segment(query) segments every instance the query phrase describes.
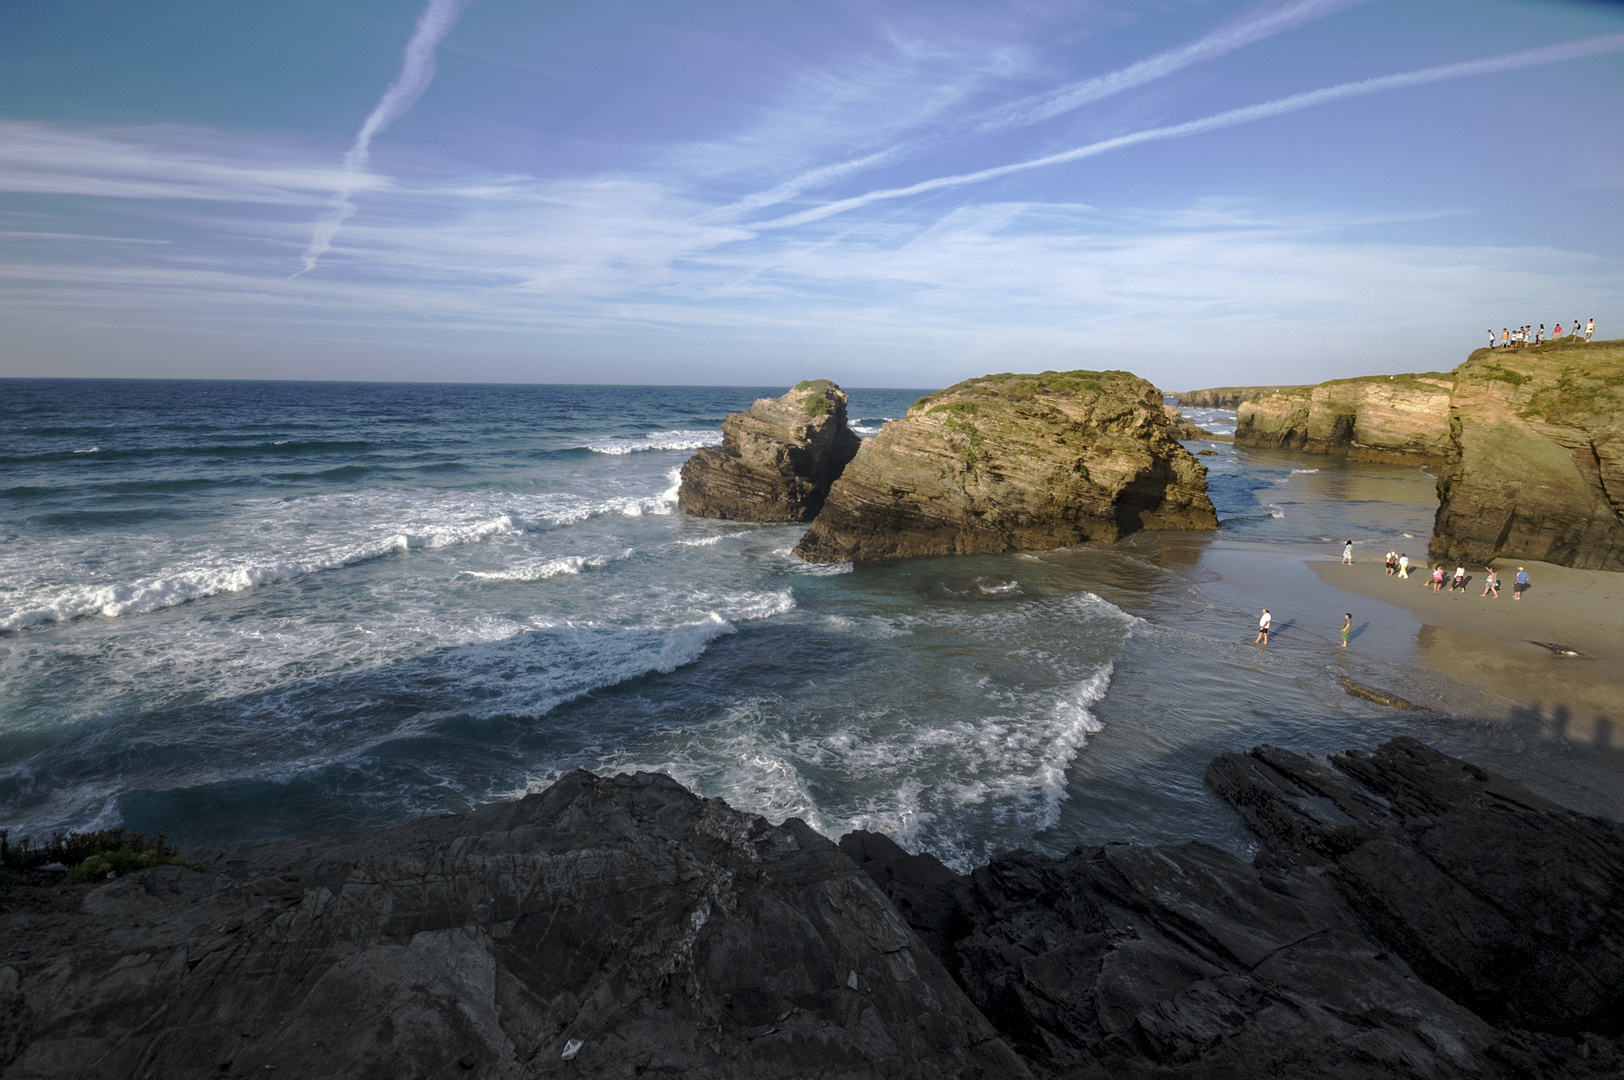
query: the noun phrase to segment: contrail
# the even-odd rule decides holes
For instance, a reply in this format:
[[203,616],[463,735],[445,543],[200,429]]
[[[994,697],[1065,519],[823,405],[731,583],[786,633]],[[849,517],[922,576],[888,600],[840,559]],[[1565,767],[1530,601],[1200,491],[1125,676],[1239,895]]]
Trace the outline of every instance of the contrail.
[[[1088,104],[1161,78],[1205,60],[1216,58],[1271,36],[1301,26],[1367,0],[1301,0],[1295,4],[1223,27],[1192,42],[1141,60],[1121,69],[1003,106],[974,127],[977,133],[1035,124]],[[813,170],[771,189],[745,197],[714,212],[714,217],[745,213],[792,199],[809,189],[851,173],[888,162],[920,147],[942,139],[917,139],[879,152]]]
[[316,220],[311,242],[303,256],[303,268],[296,276],[314,269],[320,256],[328,251],[341,225],[356,209],[349,197],[354,188],[354,181],[365,171],[372,141],[396,120],[407,112],[432,81],[436,70],[435,49],[455,24],[468,0],[429,0],[404,51],[401,71],[365,120],[344,159],[343,176],[331,211]]
[[1221,28],[1192,42],[1143,59],[1124,68],[1005,106],[997,111],[979,126],[982,131],[1036,124],[1082,106],[1159,79],[1200,62],[1223,55],[1263,39],[1306,24],[1367,0],[1302,0],[1297,3]]
[[876,202],[985,181],[1016,173],[1069,162],[1142,143],[1179,138],[1260,120],[1346,98],[1477,75],[1488,74],[1624,50],[1624,32],[1472,61],[1463,62],[1347,83],[1224,112],[1181,124],[1143,130],[1047,156],[964,174],[936,178],[904,187],[880,190],[838,201],[752,226],[759,229],[784,228],[811,222]]

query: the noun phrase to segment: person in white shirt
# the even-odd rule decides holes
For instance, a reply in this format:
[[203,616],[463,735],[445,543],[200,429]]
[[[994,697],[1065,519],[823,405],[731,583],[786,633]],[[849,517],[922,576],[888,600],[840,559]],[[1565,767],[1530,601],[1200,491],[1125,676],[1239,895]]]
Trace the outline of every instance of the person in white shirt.
[[1272,618],[1268,609],[1263,607],[1261,617],[1259,623],[1259,629],[1257,638],[1253,642],[1267,644],[1272,621]]

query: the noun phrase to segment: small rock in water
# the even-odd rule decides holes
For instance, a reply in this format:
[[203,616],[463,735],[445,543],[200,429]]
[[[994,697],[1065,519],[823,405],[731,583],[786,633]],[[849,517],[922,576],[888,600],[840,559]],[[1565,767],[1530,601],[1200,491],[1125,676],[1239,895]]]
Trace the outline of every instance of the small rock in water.
[[571,1039],[566,1043],[561,1056],[563,1060],[572,1060],[577,1054],[584,1044],[582,1040],[576,1039]]
[[1530,641],[1529,643],[1548,649],[1555,655],[1563,656],[1580,657],[1585,655],[1577,650],[1559,643]]
[[859,988],[859,982],[857,973],[854,970],[849,973],[847,984],[850,989],[855,990]]
[[1388,707],[1416,710],[1419,706],[1391,693],[1359,683],[1342,676],[1340,682],[1346,692]]

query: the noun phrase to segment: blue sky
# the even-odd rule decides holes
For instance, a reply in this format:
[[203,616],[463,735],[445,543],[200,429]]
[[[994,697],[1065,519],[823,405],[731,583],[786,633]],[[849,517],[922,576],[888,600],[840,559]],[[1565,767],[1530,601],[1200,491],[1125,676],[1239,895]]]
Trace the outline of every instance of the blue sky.
[[1596,317],[1604,337],[1624,333],[1624,4],[1490,0],[1351,0],[949,3],[597,2],[192,2],[6,0],[0,25],[0,375],[405,379],[766,385],[823,376],[854,386],[938,386],[988,371],[1126,367],[1169,389],[1451,367],[1501,326]]

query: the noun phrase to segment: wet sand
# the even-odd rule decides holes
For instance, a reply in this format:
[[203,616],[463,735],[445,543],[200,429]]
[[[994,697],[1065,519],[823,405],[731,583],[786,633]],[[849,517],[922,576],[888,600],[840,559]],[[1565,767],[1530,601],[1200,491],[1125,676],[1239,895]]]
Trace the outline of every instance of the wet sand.
[[[1322,582],[1367,601],[1403,608],[1421,623],[1414,640],[1418,658],[1430,668],[1517,703],[1525,721],[1536,715],[1551,735],[1624,750],[1624,573],[1578,570],[1535,561],[1498,563],[1503,585],[1499,599],[1481,596],[1486,575],[1481,567],[1471,571],[1466,591],[1433,593],[1425,571],[1413,572],[1407,581],[1387,576],[1381,563],[1368,558],[1349,567],[1331,557],[1309,559],[1308,565]],[[1513,600],[1512,581],[1519,565],[1527,568],[1532,583],[1522,600]]]

